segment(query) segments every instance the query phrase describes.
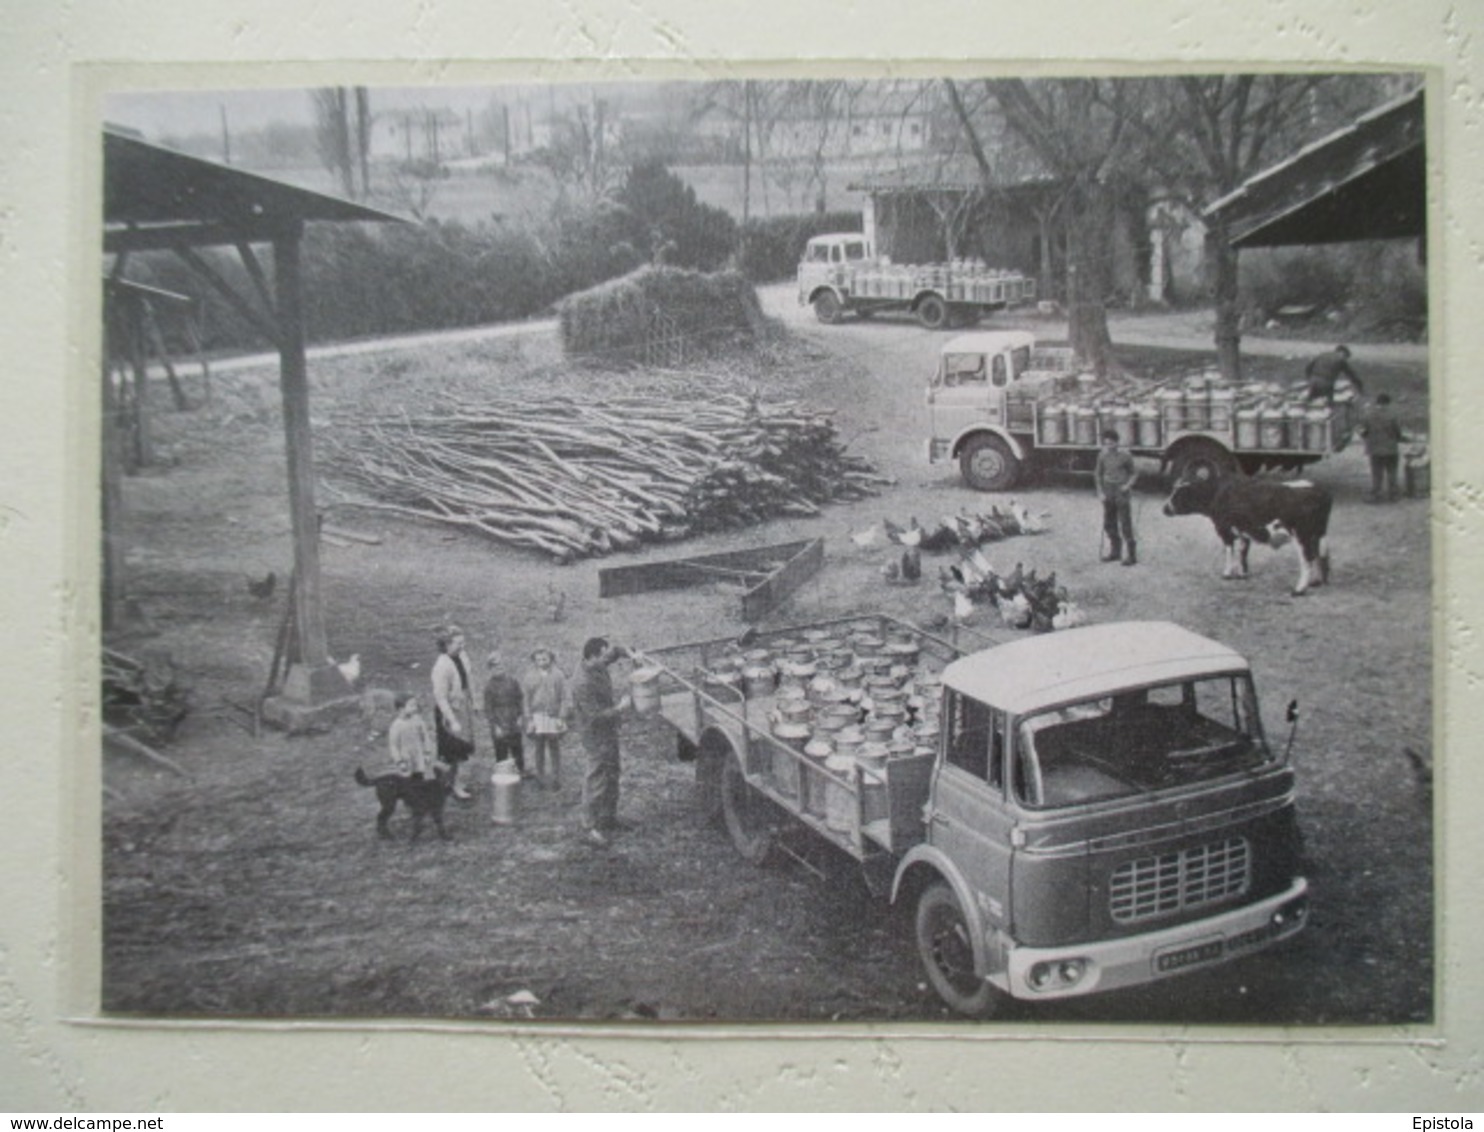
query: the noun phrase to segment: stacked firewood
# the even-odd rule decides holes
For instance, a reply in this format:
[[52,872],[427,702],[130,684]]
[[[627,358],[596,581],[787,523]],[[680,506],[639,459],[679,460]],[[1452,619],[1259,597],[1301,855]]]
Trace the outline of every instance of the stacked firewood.
[[449,400],[427,415],[361,420],[328,436],[326,448],[329,485],[345,502],[472,529],[502,542],[547,552],[562,561],[789,515],[816,515],[824,502],[864,498],[888,482],[863,460],[847,454],[829,415],[794,401],[765,403],[754,397],[707,390],[686,397],[627,394],[591,400],[558,395],[509,399],[481,405]]
[[102,705],[105,721],[114,726],[137,731],[159,740],[169,740],[190,709],[190,691],[169,654],[154,652],[138,658],[105,647],[102,651]]

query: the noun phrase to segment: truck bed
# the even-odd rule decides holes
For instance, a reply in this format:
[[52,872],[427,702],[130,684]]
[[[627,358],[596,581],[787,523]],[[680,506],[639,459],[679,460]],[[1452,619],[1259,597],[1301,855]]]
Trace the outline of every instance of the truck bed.
[[[900,854],[923,839],[922,813],[935,757],[927,754],[893,758],[880,773],[853,764],[848,772],[835,774],[772,734],[773,715],[779,703],[776,694],[747,697],[737,688],[707,683],[703,673],[721,656],[734,649],[731,641],[719,640],[645,651],[645,657],[662,665],[658,714],[690,742],[699,743],[703,731],[714,728],[725,732],[738,752],[746,782],[805,826],[860,861],[882,853]],[[856,617],[776,630],[758,638],[754,647],[767,647],[771,639],[796,638],[805,630],[859,625],[866,618]],[[956,641],[933,638],[914,629],[933,665],[944,663],[963,654]],[[913,628],[881,615],[881,635],[889,628]]]

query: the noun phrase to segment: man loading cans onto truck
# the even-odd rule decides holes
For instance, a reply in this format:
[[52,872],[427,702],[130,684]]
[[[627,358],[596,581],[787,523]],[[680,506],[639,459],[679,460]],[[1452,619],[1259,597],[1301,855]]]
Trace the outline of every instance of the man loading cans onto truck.
[[1136,544],[1131,511],[1131,490],[1137,479],[1137,471],[1132,454],[1120,448],[1118,432],[1110,428],[1102,433],[1102,444],[1094,470],[1095,487],[1103,506],[1103,528],[1109,547],[1100,559],[1106,563],[1121,560],[1128,567],[1136,564]]
[[1332,350],[1314,357],[1306,366],[1305,375],[1308,382],[1305,396],[1308,400],[1324,399],[1329,406],[1333,404],[1336,386],[1340,378],[1347,378],[1357,393],[1363,392],[1362,383],[1349,363],[1351,353],[1348,347],[1342,344]]

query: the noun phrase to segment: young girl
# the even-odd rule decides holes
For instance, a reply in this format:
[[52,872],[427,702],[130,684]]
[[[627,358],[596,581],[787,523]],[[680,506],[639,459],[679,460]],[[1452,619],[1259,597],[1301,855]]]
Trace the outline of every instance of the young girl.
[[543,648],[532,653],[532,667],[521,681],[525,696],[527,734],[532,738],[533,767],[538,781],[543,789],[560,790],[560,738],[567,728],[570,705],[565,676],[555,664],[553,652]]
[[439,653],[431,672],[438,757],[452,767],[451,783],[453,796],[461,800],[468,800],[472,794],[457,782],[459,766],[474,753],[475,745],[470,710],[470,667],[462,630],[456,626],[447,626],[436,637]]

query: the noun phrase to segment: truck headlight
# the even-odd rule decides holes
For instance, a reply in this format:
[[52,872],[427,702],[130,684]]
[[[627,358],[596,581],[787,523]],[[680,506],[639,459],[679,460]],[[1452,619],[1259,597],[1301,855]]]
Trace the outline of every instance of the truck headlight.
[[1068,989],[1080,982],[1086,976],[1090,963],[1086,958],[1076,957],[1051,961],[1043,961],[1032,965],[1027,976],[1028,983],[1033,990],[1043,991]]

